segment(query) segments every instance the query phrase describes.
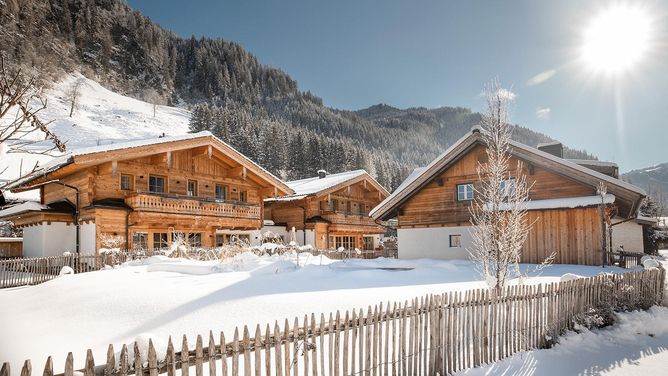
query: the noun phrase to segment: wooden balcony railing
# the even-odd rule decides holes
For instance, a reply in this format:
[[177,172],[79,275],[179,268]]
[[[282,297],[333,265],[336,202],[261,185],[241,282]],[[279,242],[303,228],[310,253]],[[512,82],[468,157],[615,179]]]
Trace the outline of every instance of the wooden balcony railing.
[[166,195],[149,193],[138,193],[125,199],[126,204],[136,211],[159,212],[166,213],[199,215],[253,219],[261,219],[261,205],[235,202],[216,201],[212,199],[187,196]]

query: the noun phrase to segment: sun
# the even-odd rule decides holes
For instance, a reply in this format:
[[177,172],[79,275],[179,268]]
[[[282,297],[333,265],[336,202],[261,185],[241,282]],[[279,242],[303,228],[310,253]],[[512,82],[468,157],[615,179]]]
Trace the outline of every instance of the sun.
[[643,9],[627,5],[617,5],[602,12],[591,20],[585,31],[581,54],[584,61],[592,70],[603,73],[614,74],[630,70],[642,59],[649,49],[651,29],[651,18]]

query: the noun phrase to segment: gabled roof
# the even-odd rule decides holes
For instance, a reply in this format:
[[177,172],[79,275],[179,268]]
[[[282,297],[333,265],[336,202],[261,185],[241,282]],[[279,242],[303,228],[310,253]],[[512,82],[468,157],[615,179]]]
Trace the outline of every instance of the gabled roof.
[[[515,141],[510,141],[511,154],[534,164],[545,167],[555,172],[594,187],[601,181],[606,183],[609,193],[613,194],[619,198],[632,202],[632,207],[636,210],[640,201],[646,194],[644,190],[626,182],[598,172],[578,164]],[[434,177],[442,172],[477,145],[483,144],[482,135],[483,130],[479,127],[473,127],[470,131],[456,142],[424,168],[416,169],[393,193],[370,212],[370,216],[376,219],[385,219],[391,212],[424,186],[428,184]]]
[[[248,170],[278,189],[280,193],[292,193],[291,189],[277,177],[242,154],[226,143],[216,137],[210,131],[204,131],[178,136],[171,136],[133,141],[76,149],[53,159],[40,168],[29,174],[8,183],[1,188],[8,190],[20,190],[30,185],[46,179],[47,175],[70,166],[90,166],[114,160],[123,160],[136,156],[152,155],[167,151],[185,149],[199,146],[210,145],[241,165],[246,166]],[[72,171],[77,167],[71,167]]]
[[387,197],[390,193],[384,188],[364,170],[357,170],[327,175],[323,178],[315,177],[285,182],[295,193],[291,195],[265,199],[266,202],[281,201],[288,201],[299,200],[309,196],[317,196],[329,193],[340,189],[346,186],[351,185],[363,180],[369,181],[383,196]]

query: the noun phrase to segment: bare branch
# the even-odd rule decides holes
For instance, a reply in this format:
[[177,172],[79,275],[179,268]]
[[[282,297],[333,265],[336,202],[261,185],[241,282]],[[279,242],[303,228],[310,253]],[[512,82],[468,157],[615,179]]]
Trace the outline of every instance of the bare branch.
[[[0,143],[5,145],[8,153],[14,153],[18,152],[40,154],[50,154],[56,151],[62,152],[66,150],[65,142],[61,141],[59,137],[48,128],[49,122],[42,121],[37,114],[47,107],[47,100],[41,96],[35,85],[35,78],[25,76],[19,68],[14,74],[9,72],[5,63],[4,56],[0,56]],[[45,140],[50,141],[51,147],[45,147],[40,144]]]

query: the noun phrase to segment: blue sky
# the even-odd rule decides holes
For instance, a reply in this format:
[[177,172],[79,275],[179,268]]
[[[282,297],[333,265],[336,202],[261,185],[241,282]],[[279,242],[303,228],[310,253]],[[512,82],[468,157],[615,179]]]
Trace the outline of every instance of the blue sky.
[[[246,0],[144,1],[130,0],[129,4],[163,26],[184,37],[197,36],[218,37],[237,42],[257,56],[260,62],[282,69],[297,81],[301,90],[309,90],[321,97],[328,106],[345,109],[360,109],[380,102],[402,108],[416,106],[462,106],[481,111],[484,104],[480,95],[483,86],[495,76],[516,94],[511,117],[514,122],[549,135],[572,147],[586,149],[603,159],[616,161],[624,171],[668,161],[668,2],[635,0],[651,18],[652,43],[642,59],[628,71],[616,76],[595,74],[579,59],[584,29],[597,14],[623,1],[529,1],[344,0],[328,1],[304,0],[264,1]],[[530,86],[530,79],[542,73],[548,79]]]

